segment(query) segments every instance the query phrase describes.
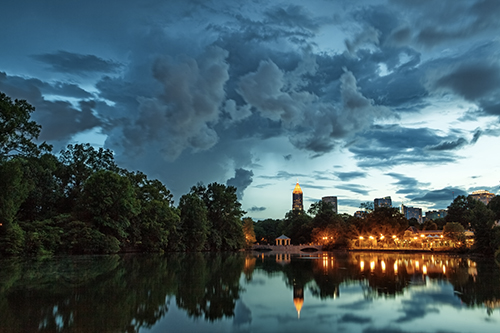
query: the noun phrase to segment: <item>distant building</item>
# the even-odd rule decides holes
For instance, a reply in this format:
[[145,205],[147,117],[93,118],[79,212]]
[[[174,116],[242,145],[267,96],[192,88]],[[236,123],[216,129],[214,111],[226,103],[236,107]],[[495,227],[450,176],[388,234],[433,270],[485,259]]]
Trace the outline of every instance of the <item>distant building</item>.
[[301,211],[303,210],[303,193],[299,185],[298,180],[297,183],[292,193],[292,201],[293,199],[292,206],[292,210],[296,210]]
[[482,202],[486,205],[490,202],[490,200],[496,195],[494,194],[484,190],[473,191],[469,196],[473,197],[473,198]]
[[383,198],[378,198],[374,199],[374,208],[385,207],[392,207],[392,201],[390,196],[387,196]]
[[368,212],[364,211],[357,211],[354,213],[354,217],[355,217],[359,218],[364,219],[367,214],[368,216]]
[[439,210],[427,211],[425,214],[425,221],[431,220],[435,220],[437,219],[446,217],[447,213],[447,210],[443,209]]
[[410,220],[411,218],[415,218],[418,222],[419,223],[423,223],[422,214],[422,210],[421,208],[407,207],[408,206],[401,205],[401,212],[405,217],[406,219]]
[[322,197],[322,201],[326,203],[330,203],[333,207],[333,211],[336,213],[338,213],[338,204],[337,197],[335,196],[324,196],[326,197]]

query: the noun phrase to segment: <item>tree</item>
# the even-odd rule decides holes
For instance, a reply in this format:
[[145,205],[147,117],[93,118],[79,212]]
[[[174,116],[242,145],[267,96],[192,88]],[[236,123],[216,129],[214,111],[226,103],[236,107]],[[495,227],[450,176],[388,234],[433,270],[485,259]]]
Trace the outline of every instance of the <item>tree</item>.
[[102,233],[122,241],[126,238],[127,234],[126,230],[130,225],[130,220],[139,213],[139,207],[134,190],[127,177],[119,175],[111,171],[100,170],[92,175],[85,183],[83,188],[82,195],[79,201],[79,212],[82,220],[90,222]]
[[448,213],[445,219],[448,222],[457,222],[461,224],[465,229],[469,229],[471,220],[470,212],[476,205],[480,201],[478,201],[471,197],[466,197],[461,195],[456,197],[453,202],[448,207]]
[[360,204],[359,208],[364,211],[367,211],[369,213],[374,211],[374,202],[370,201],[368,201]]
[[65,150],[61,151],[59,159],[62,166],[56,173],[56,177],[60,178],[65,194],[66,199],[61,204],[61,211],[66,213],[73,211],[77,200],[81,194],[83,185],[91,175],[100,170],[106,170],[118,173],[123,171],[115,164],[113,154],[111,150],[100,148],[97,150],[89,144],[79,144],[73,145],[69,144]]
[[280,236],[283,232],[283,221],[279,220],[271,219],[266,219],[261,221],[255,222],[254,228],[256,240],[260,243],[269,244],[274,244],[276,238]]
[[14,156],[36,156],[43,151],[50,151],[51,147],[45,143],[38,145],[34,142],[38,138],[41,128],[35,121],[30,121],[31,114],[36,109],[24,100],[18,100],[12,101],[11,98],[0,92],[0,160],[12,158]]
[[246,213],[241,209],[241,204],[238,202],[235,187],[216,183],[211,183],[206,187],[201,184],[193,187],[191,191],[200,197],[204,202],[207,209],[207,215],[210,228],[209,243],[210,249],[219,251],[236,250],[242,248],[245,242],[242,227],[241,217]]
[[285,215],[284,224],[284,234],[291,238],[291,244],[303,244],[311,242],[312,227],[311,222],[311,217],[303,211],[291,210]]
[[448,222],[443,228],[443,235],[448,238],[449,238],[455,242],[460,242],[464,243],[465,241],[465,230],[461,223],[455,222]]
[[205,249],[210,230],[209,229],[209,225],[207,217],[207,209],[202,199],[194,193],[190,193],[182,196],[179,201],[180,219],[180,231],[183,245],[187,251],[200,251]]
[[254,230],[254,221],[250,218],[244,218],[243,221],[243,230],[245,237],[245,242],[247,247],[251,247],[256,241],[256,238]]
[[498,221],[500,220],[500,196],[498,195],[497,195],[491,199],[487,206],[490,210],[494,212],[495,216],[495,220]]
[[480,201],[476,201],[477,204],[475,206],[470,212],[470,220],[471,226],[474,232],[474,248],[479,252],[487,254],[492,254],[496,250],[494,247],[494,233],[493,231],[495,214],[489,209]]

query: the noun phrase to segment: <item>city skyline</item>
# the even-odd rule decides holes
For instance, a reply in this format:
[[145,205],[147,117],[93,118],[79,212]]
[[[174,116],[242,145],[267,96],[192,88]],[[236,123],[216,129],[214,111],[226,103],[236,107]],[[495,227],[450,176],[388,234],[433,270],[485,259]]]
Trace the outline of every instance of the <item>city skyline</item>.
[[303,209],[327,196],[338,196],[338,213],[354,214],[360,203],[390,195],[395,206],[406,205],[433,211],[446,208],[454,197],[481,189],[500,194],[500,156],[491,152],[500,144],[500,73],[499,2],[483,0],[403,1],[382,0],[336,1],[244,1],[240,0],[119,2],[51,2],[6,0],[2,5],[4,28],[0,34],[3,51],[0,55],[0,90],[14,99],[25,99],[37,109],[31,117],[42,126],[40,140],[53,145],[56,153],[69,144],[86,143],[113,150],[118,166],[159,179],[173,193],[175,202],[198,183],[219,183],[235,186],[244,211],[253,219],[282,218],[291,206],[290,191],[298,177],[303,191]]

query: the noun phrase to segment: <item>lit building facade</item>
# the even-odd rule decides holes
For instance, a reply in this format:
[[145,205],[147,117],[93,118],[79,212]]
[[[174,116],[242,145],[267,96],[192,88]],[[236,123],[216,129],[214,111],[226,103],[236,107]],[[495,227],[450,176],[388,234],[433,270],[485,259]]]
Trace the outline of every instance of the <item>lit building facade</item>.
[[392,207],[392,201],[390,196],[387,196],[383,198],[378,198],[374,199],[374,208],[385,207]]
[[297,211],[302,211],[303,209],[303,193],[300,186],[299,185],[298,181],[292,193],[292,210]]
[[337,197],[335,196],[324,196],[326,197],[322,197],[322,201],[326,203],[330,203],[333,207],[333,210],[337,215],[338,211],[338,204]]
[[415,218],[418,222],[419,223],[423,223],[422,214],[422,209],[420,208],[409,207],[402,205],[401,206],[401,212],[407,220],[408,219]]
[[483,202],[486,206],[490,201],[495,195],[496,194],[494,194],[484,190],[473,191],[469,196],[477,200]]
[[425,221],[431,220],[435,220],[437,219],[446,217],[447,213],[447,210],[442,209],[440,210],[427,211],[425,214]]

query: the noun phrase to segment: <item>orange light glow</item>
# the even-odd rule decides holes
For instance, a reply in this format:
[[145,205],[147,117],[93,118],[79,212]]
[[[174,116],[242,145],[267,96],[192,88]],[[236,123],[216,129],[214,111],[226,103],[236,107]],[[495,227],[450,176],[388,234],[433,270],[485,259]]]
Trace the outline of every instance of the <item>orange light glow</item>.
[[427,274],[427,268],[424,264],[423,269],[423,274]]
[[360,269],[363,270],[364,270],[364,261],[361,261],[360,264]]
[[383,271],[387,270],[386,269],[386,265],[384,261],[381,261],[382,272]]
[[370,269],[373,270],[374,270],[375,266],[375,262],[373,261],[371,261],[370,264]]

